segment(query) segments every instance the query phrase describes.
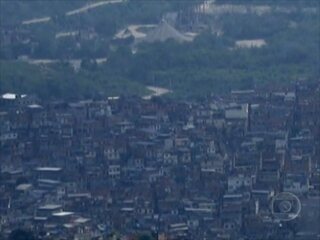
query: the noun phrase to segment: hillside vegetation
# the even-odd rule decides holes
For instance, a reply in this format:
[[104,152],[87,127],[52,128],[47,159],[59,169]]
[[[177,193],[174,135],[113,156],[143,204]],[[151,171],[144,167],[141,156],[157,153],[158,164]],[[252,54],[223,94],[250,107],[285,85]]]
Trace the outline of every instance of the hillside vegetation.
[[[207,27],[191,42],[179,44],[173,40],[139,45],[136,55],[132,53],[131,45],[133,39],[120,43],[115,43],[113,37],[116,32],[129,24],[157,24],[165,13],[178,10],[188,16],[190,8],[201,1],[191,1],[186,4],[180,1],[146,1],[132,0],[125,3],[109,5],[75,17],[66,17],[61,13],[78,6],[80,2],[74,1],[60,5],[56,1],[52,8],[42,11],[54,17],[50,22],[21,27],[32,34],[32,43],[14,43],[10,45],[2,45],[0,51],[1,63],[0,92],[13,91],[32,93],[49,98],[80,98],[91,97],[97,94],[144,94],[146,85],[156,85],[173,89],[173,97],[185,98],[202,96],[212,93],[218,94],[225,93],[233,89],[245,89],[270,85],[279,86],[301,79],[313,81],[320,79],[320,54],[319,50],[320,34],[319,7],[315,13],[306,12],[299,8],[293,11],[281,12],[272,11],[264,14],[252,13],[226,13],[218,16],[202,15],[198,17],[199,23]],[[69,31],[77,29],[87,30],[93,28],[97,36],[93,39],[86,39],[75,37],[56,39],[55,34],[61,31]],[[32,58],[61,59],[60,63],[44,67],[31,65],[15,61],[19,55],[27,55]],[[260,48],[235,48],[237,40],[262,39],[266,44]],[[66,59],[83,59],[82,70],[76,74],[65,62]],[[35,1],[16,1],[20,8],[40,4]],[[95,58],[107,57],[108,61],[100,66],[94,63]],[[35,12],[27,18],[40,17],[39,10]],[[297,6],[310,7],[300,0]],[[18,10],[24,12],[24,17],[30,10]],[[11,12],[6,9],[6,15]],[[217,28],[221,34],[216,34]]]
[[75,73],[71,67],[65,63],[60,63],[48,66],[37,66],[22,62],[10,61],[0,61],[0,70],[1,74],[0,83],[0,92],[13,92],[35,94],[43,99],[63,99],[70,100],[75,99],[101,97],[134,94],[142,96],[148,93],[144,86],[136,82],[129,81],[120,77],[113,78],[109,78],[99,71],[91,72],[85,70]]

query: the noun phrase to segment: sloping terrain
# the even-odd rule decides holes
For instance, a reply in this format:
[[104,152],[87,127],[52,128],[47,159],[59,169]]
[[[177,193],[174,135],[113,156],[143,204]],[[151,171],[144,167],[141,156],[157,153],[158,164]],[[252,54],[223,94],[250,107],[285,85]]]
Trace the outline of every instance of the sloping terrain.
[[0,92],[12,92],[30,94],[35,94],[43,99],[64,99],[69,100],[83,98],[93,98],[99,96],[117,96],[123,94],[134,94],[142,96],[148,94],[148,90],[142,85],[136,82],[132,82],[122,78],[113,78],[111,79],[98,72],[92,72],[85,70],[75,73],[72,68],[65,64],[38,65],[31,65],[27,63],[14,61],[0,61],[0,70],[1,74],[0,81]]
[[[113,0],[108,3],[93,1],[51,1],[47,4],[43,1],[2,1],[1,16],[4,20],[1,24],[1,43],[0,54],[2,69],[6,69],[6,73],[0,76],[1,91],[23,91],[59,97],[68,97],[69,90],[75,82],[79,86],[78,97],[92,96],[101,92],[105,94],[112,93],[111,89],[117,89],[116,94],[139,94],[145,90],[145,86],[154,86],[163,87],[173,90],[173,96],[185,98],[201,96],[212,93],[224,93],[234,89],[244,89],[264,86],[270,84],[284,84],[301,79],[316,80],[320,77],[320,57],[319,47],[320,38],[319,6],[301,2],[293,3],[272,3],[269,7],[266,1],[257,7],[248,0],[244,6],[238,4],[232,10],[215,15],[198,7],[202,0],[185,2],[179,1],[149,1],[129,0],[124,2]],[[19,62],[21,58],[32,62],[44,59],[57,64],[44,66],[27,66]],[[48,79],[61,90],[51,92],[41,89],[47,86],[40,83],[41,79]],[[83,69],[79,73],[72,72],[72,68],[63,63],[71,61],[76,58]],[[172,16],[172,12],[178,12],[176,21],[171,25],[161,20],[168,14]],[[247,11],[248,7],[258,9],[267,5],[268,11]],[[63,78],[64,71],[69,72],[68,76],[72,81],[58,82]],[[140,39],[147,40],[137,45],[133,45],[136,33]],[[38,18],[43,22],[39,24],[21,24]],[[108,59],[105,63],[99,65],[95,63],[94,59]],[[32,72],[36,73],[38,81],[32,81]],[[159,27],[143,29],[143,26],[156,26],[160,23]],[[197,36],[190,42],[186,32],[191,36]],[[43,69],[49,69],[46,75],[40,74]],[[137,25],[142,29],[146,32],[137,32]],[[311,7],[313,11],[304,11]],[[224,9],[224,4],[218,6]],[[21,80],[25,85],[20,85]]]

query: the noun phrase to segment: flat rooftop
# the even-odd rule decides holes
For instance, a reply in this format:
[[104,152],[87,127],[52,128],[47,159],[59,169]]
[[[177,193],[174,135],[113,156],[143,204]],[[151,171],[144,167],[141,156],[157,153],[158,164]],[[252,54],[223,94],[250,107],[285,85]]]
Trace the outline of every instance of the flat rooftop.
[[41,171],[48,172],[57,172],[62,170],[62,168],[56,167],[39,167],[35,168],[36,171],[40,171],[41,173]]

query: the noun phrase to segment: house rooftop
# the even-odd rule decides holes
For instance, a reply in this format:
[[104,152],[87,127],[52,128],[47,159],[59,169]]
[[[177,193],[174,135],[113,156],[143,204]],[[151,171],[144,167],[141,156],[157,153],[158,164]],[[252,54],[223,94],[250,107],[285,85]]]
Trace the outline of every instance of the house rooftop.
[[85,223],[91,220],[88,218],[84,218],[80,217],[78,218],[74,221],[74,223],[81,224]]
[[57,172],[62,170],[62,168],[56,167],[38,167],[34,170],[38,171],[49,172]]
[[17,186],[16,189],[16,190],[21,191],[25,191],[31,188],[32,186],[32,184],[21,184]]
[[36,104],[32,104],[28,105],[28,108],[33,109],[40,109],[44,108],[40,105]]
[[62,207],[62,205],[56,204],[47,204],[42,206],[41,206],[37,209],[42,210],[54,210],[58,209]]
[[38,183],[49,184],[56,185],[54,184],[58,184],[61,182],[59,181],[58,181],[50,179],[38,179]]
[[74,213],[72,212],[63,211],[61,212],[53,213],[52,216],[58,217],[62,217],[74,215]]
[[[13,100],[17,99],[19,95],[18,95],[14,93],[6,93],[2,95],[1,96],[2,99]],[[28,95],[23,94],[19,96],[22,98],[23,98],[27,96]]]

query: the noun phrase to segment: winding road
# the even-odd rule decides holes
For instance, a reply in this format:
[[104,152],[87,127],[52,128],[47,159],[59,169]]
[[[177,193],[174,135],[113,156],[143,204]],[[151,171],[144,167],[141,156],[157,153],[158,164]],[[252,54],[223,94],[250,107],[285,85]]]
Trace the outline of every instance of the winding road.
[[[105,5],[112,4],[122,3],[128,1],[126,0],[111,0],[107,1],[101,1],[89,4],[77,9],[72,10],[65,13],[65,16],[70,16],[87,12],[88,10],[100,7]],[[22,24],[25,25],[35,24],[39,23],[43,23],[51,21],[51,17],[47,16],[48,17],[36,18],[22,21]]]

